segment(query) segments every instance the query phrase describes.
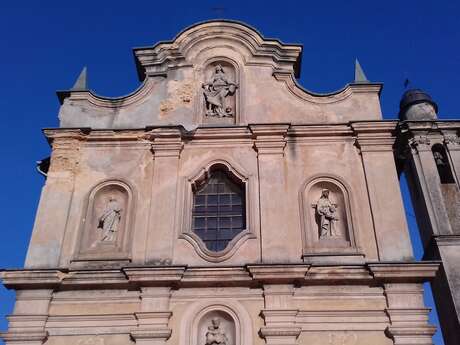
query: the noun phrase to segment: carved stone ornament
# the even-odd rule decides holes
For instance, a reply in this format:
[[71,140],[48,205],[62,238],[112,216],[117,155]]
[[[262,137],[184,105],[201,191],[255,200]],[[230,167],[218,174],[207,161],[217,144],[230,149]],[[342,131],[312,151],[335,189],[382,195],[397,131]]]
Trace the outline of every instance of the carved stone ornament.
[[211,325],[209,326],[207,331],[205,335],[205,341],[204,345],[230,345],[228,338],[226,334],[220,327],[221,320],[217,317],[214,317],[211,321]]
[[339,220],[338,215],[337,209],[337,205],[332,203],[329,198],[330,191],[327,189],[323,189],[320,198],[315,205],[316,213],[320,220],[319,225],[319,239],[334,238],[339,237],[339,234],[336,232],[334,223]]
[[457,135],[454,134],[444,135],[444,140],[446,144],[460,145],[460,137]]
[[430,145],[430,139],[425,135],[421,135],[419,136],[414,136],[414,137],[410,139],[410,144],[415,147],[415,146],[424,145]]
[[227,117],[235,117],[235,109],[227,102],[227,98],[234,95],[238,85],[232,81],[230,81],[223,68],[219,63],[215,68],[210,80],[202,85],[204,98],[206,104],[205,115],[211,117],[218,117],[222,118]]

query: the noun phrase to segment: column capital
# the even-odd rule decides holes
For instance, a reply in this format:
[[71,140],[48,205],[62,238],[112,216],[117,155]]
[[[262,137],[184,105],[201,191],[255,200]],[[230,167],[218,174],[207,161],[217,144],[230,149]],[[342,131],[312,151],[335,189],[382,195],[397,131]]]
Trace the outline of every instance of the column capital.
[[356,138],[356,145],[360,148],[361,152],[372,152],[393,151],[393,147],[396,138],[394,133],[397,123],[396,121],[391,121],[379,122],[370,121],[366,122],[354,122],[350,124]]
[[456,151],[460,150],[460,138],[457,134],[453,133],[448,133],[444,135],[444,142],[449,150],[452,151]]
[[155,157],[179,157],[184,145],[182,138],[182,133],[181,129],[177,128],[155,128],[150,131],[146,134],[146,138],[152,142],[152,150]]
[[251,131],[255,137],[254,146],[255,150],[257,151],[258,155],[283,155],[286,144],[286,137],[290,124],[258,124],[256,125],[249,125]]

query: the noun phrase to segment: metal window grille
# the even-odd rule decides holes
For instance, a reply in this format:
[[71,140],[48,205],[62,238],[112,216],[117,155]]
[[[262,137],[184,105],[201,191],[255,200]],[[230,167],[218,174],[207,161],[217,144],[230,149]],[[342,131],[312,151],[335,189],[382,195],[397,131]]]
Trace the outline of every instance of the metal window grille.
[[227,173],[221,170],[215,170],[210,172],[209,178],[201,183],[194,192],[194,198],[192,216],[192,226],[193,232],[199,236],[209,250],[217,252],[224,250],[230,241],[242,231],[246,227],[245,202],[245,190],[243,185],[237,183],[230,178]]

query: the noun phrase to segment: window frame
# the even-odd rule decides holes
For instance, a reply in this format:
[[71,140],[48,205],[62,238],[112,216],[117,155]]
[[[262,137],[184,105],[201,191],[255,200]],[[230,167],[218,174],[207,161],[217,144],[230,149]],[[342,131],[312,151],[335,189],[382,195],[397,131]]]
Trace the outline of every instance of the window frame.
[[[225,168],[214,165],[211,168],[205,178],[192,186],[193,195],[192,212],[192,230],[205,244],[207,249],[215,252],[225,250],[229,243],[246,228],[246,208],[245,187],[243,183]],[[200,198],[201,202],[197,202]]]
[[[209,262],[221,262],[227,260],[233,256],[243,243],[252,238],[256,238],[255,231],[255,227],[257,220],[258,208],[257,203],[255,198],[258,194],[256,181],[254,175],[248,173],[241,167],[235,163],[231,163],[227,160],[218,159],[209,162],[189,176],[182,179],[183,186],[181,188],[184,193],[180,196],[184,200],[182,208],[179,212],[179,216],[183,219],[179,238],[187,241],[192,245],[199,256]],[[194,198],[194,188],[209,176],[210,170],[219,169],[224,171],[230,175],[229,178],[237,179],[244,186],[245,206],[245,228],[228,243],[225,249],[218,251],[213,251],[208,249],[203,241],[192,229],[192,213]]]

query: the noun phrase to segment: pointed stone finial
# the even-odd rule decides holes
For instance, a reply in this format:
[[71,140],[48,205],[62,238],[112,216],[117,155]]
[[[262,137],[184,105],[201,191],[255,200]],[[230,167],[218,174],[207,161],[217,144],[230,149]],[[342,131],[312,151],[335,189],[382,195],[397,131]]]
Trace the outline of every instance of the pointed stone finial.
[[82,70],[79,76],[71,90],[74,91],[88,90],[87,77],[87,67],[85,66]]
[[369,81],[366,76],[358,60],[359,59],[355,59],[355,74],[354,83],[368,83]]

